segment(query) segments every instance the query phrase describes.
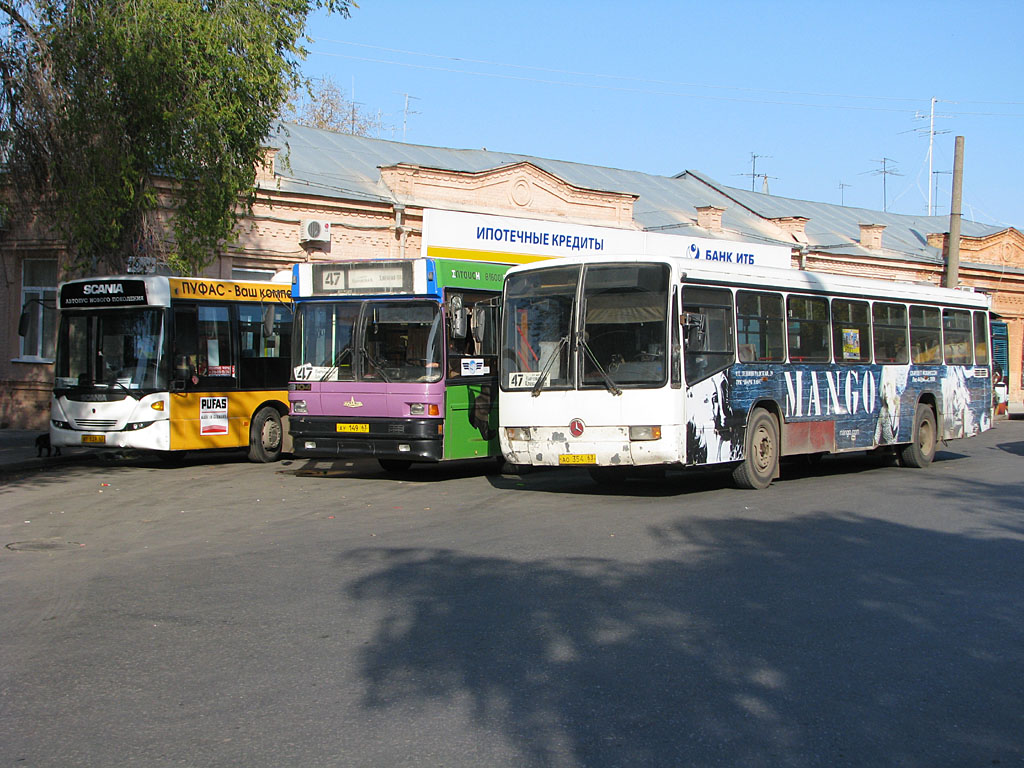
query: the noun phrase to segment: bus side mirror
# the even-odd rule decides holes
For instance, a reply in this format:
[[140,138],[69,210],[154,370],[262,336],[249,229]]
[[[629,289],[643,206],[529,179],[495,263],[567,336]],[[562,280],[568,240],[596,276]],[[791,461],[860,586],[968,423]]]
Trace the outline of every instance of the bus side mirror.
[[274,305],[264,306],[263,313],[263,335],[265,339],[273,335],[275,312]]
[[28,332],[30,323],[30,317],[27,310],[23,310],[19,318],[18,331],[18,335],[22,337],[26,336]]
[[706,321],[707,317],[704,313],[686,312],[680,312],[680,323],[684,330],[684,340],[687,348],[695,351],[704,349],[706,337]]
[[482,343],[486,333],[487,327],[487,317],[488,315],[486,307],[477,306],[473,308],[472,315],[471,330],[474,341],[478,344]]
[[468,321],[467,312],[463,304],[462,296],[455,295],[450,298],[449,303],[451,333],[454,338],[461,339],[466,337]]

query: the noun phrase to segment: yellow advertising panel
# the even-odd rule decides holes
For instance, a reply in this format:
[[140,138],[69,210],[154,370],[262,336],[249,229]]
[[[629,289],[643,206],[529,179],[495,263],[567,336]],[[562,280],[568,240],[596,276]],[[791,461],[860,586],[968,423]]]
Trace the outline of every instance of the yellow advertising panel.
[[291,302],[291,288],[288,284],[232,281],[195,278],[184,278],[168,277],[172,300],[182,300],[265,301],[276,301]]
[[251,420],[257,408],[265,402],[276,401],[286,411],[288,402],[287,391],[229,391],[218,392],[170,392],[170,450],[194,450],[216,448],[232,448],[248,446]]

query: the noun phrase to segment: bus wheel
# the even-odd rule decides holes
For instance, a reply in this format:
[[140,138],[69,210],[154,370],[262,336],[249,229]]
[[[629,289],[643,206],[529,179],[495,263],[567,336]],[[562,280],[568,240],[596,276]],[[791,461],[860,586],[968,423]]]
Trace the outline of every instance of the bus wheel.
[[378,459],[380,466],[385,470],[389,472],[403,472],[409,469],[412,465],[412,461],[399,459]]
[[937,434],[935,415],[931,407],[919,402],[915,412],[912,442],[901,447],[900,452],[900,459],[903,466],[917,468],[927,467],[932,461],[936,452]]
[[260,409],[252,420],[250,431],[249,460],[258,463],[274,462],[278,460],[282,451],[283,434],[281,418],[277,410],[268,406]]
[[733,473],[734,480],[739,487],[747,489],[765,489],[778,474],[779,460],[779,429],[775,418],[766,410],[757,407],[752,413],[746,429],[744,460],[736,468]]

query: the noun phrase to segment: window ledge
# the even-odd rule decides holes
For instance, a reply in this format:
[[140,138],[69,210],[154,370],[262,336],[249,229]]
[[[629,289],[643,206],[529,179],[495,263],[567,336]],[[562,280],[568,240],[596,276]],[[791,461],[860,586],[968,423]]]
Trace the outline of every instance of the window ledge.
[[11,363],[30,364],[46,364],[51,365],[54,363],[54,359],[37,357],[20,357],[11,359]]

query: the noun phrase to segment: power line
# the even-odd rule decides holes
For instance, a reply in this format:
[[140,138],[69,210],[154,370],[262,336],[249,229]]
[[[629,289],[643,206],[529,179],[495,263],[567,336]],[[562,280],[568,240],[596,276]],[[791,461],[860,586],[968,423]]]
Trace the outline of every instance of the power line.
[[[926,99],[920,97],[904,97],[752,88],[748,87],[645,78],[623,75],[551,68],[405,50],[349,41],[318,37],[314,42],[329,43],[452,62],[580,77],[585,77],[674,87],[697,88],[753,93],[890,102],[919,102]],[[556,80],[538,79],[413,63],[371,58],[323,51],[310,51],[317,55],[429,70],[449,72],[502,79],[523,80],[532,82],[665,95],[681,95],[676,94]],[[766,101],[763,103],[791,104],[797,106],[855,109],[865,109],[877,111],[905,111],[879,107],[862,107]],[[961,101],[955,103],[980,104],[1007,106],[1023,106],[1024,102],[1012,101]],[[973,112],[960,112],[965,115],[1024,117],[1024,114]],[[737,98],[724,98],[724,100],[745,101]],[[715,97],[703,96],[710,99]]]

